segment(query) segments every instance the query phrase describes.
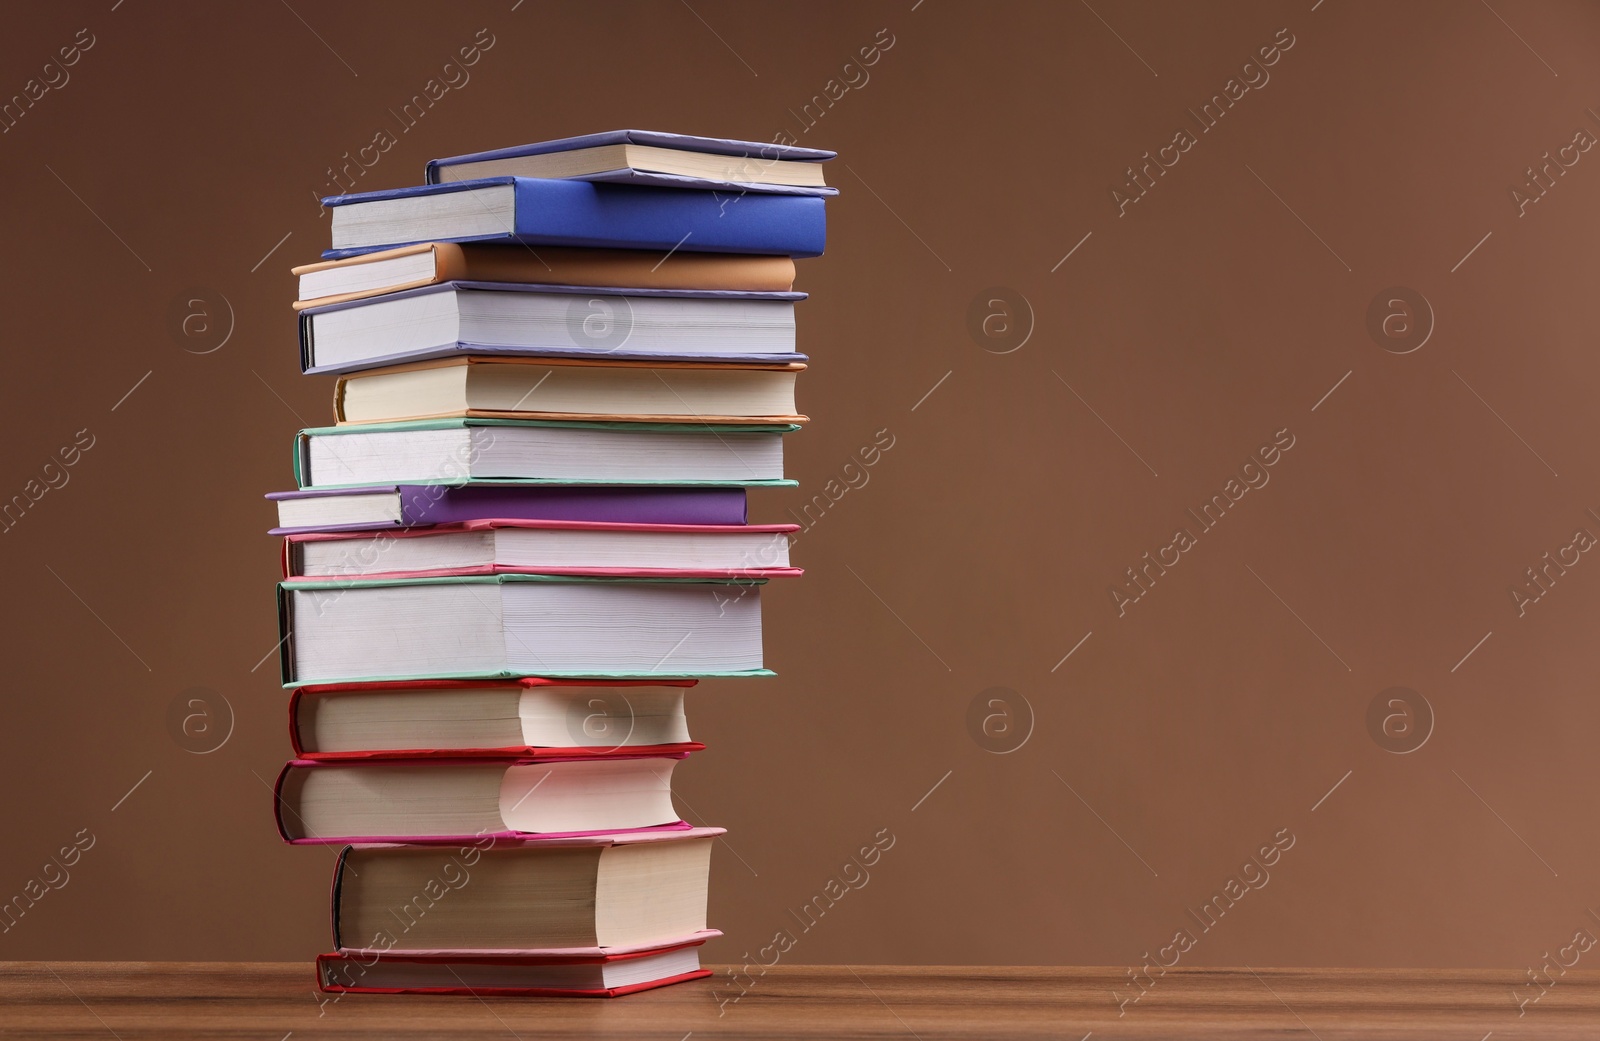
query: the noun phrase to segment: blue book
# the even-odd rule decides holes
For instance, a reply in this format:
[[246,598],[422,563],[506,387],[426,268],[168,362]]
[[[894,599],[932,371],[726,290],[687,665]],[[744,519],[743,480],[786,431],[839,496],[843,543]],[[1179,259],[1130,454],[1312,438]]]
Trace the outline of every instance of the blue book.
[[769,254],[809,257],[821,255],[825,242],[824,199],[818,197],[753,193],[727,193],[568,180],[505,176],[453,183],[328,197],[322,202],[331,209],[333,247],[322,256],[333,259],[423,242],[506,242],[531,246],[567,246],[645,250]]
[[507,175],[547,178],[565,178],[742,193],[751,192],[823,196],[837,195],[838,189],[825,186],[821,164],[836,157],[835,151],[798,146],[633,130],[620,130],[497,149],[430,161],[426,169],[426,183],[436,184]]
[[460,355],[495,355],[667,361],[707,361],[784,364],[807,360],[795,351],[794,305],[805,293],[639,289],[458,281],[306,309],[299,315],[302,371],[310,374],[341,373]]

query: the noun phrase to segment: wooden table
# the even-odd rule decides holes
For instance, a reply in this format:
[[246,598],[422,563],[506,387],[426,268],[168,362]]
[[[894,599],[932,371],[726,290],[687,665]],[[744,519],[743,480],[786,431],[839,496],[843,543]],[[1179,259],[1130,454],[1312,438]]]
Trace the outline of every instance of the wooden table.
[[1398,970],[1174,969],[1154,981],[1140,1001],[1119,1009],[1113,990],[1131,995],[1121,968],[780,966],[748,982],[739,1001],[718,1004],[741,991],[723,976],[614,1000],[494,999],[347,995],[337,1001],[313,991],[310,965],[267,963],[0,963],[0,1038],[146,1039],[215,1038],[308,1041],[320,1038],[634,1038],[675,1041],[687,1038],[976,1038],[1267,1039],[1381,1038],[1385,1041],[1600,1038],[1600,971],[1571,970],[1519,1014],[1518,999],[1539,993],[1518,970]]

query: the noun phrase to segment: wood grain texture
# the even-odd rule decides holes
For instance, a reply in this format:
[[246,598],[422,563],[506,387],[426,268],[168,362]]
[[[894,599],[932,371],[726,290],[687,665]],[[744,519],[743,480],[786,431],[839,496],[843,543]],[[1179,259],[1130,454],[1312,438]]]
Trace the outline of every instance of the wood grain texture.
[[1504,970],[1176,969],[1159,978],[1139,1003],[1119,1009],[1113,990],[1124,992],[1125,970],[1108,968],[779,966],[746,983],[738,1002],[721,1002],[741,992],[725,975],[615,1000],[493,999],[348,995],[339,1000],[314,992],[310,965],[274,963],[0,963],[0,1037],[137,1041],[194,1038],[316,1039],[321,1038],[636,1038],[667,1041],[688,1037],[875,1039],[1033,1038],[1204,1039],[1269,1039],[1447,1041],[1592,1038],[1600,1035],[1600,972],[1570,971],[1519,1016],[1518,997],[1534,995],[1521,972]]

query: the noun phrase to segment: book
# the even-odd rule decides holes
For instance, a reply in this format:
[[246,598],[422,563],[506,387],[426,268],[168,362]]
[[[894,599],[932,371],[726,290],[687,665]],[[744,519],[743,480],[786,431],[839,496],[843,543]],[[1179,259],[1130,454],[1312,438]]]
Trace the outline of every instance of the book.
[[788,256],[675,252],[665,257],[656,252],[542,246],[535,250],[524,246],[489,243],[467,244],[429,242],[292,268],[298,282],[297,310],[451,281],[513,282],[599,287],[766,292],[791,291],[796,267]]
[[826,187],[821,163],[836,157],[835,152],[786,145],[634,130],[622,130],[498,149],[430,161],[426,170],[427,183],[434,184],[506,175],[546,178],[580,178],[588,180],[710,189],[836,194],[837,190]]
[[722,828],[698,828],[518,842],[488,839],[460,848],[414,845],[345,847],[338,858],[333,883],[333,940],[336,948],[439,954],[491,954],[549,948],[617,948],[668,943],[704,930],[711,844]]
[[568,836],[682,825],[670,797],[671,774],[682,752],[669,756],[625,755],[545,760],[428,759],[357,762],[290,761],[275,784],[275,810],[279,833],[288,843],[339,844],[358,842],[470,842],[483,837]]
[[541,357],[710,360],[786,363],[796,361],[794,304],[804,293],[747,293],[583,287],[495,282],[448,282],[373,298],[305,309],[299,315],[303,369],[308,373],[345,372],[463,354],[488,354]]
[[387,950],[343,950],[318,956],[316,963],[320,988],[329,993],[422,994],[546,997],[615,997],[711,975],[700,966],[699,949],[706,939],[722,935],[718,930],[703,930],[683,939],[643,947],[573,948],[494,954],[396,954]]
[[296,758],[319,761],[418,757],[575,758],[625,751],[638,754],[698,751],[705,746],[690,740],[684,708],[684,693],[696,680],[665,680],[644,682],[565,680],[530,676],[516,681],[446,681],[308,686],[296,689],[289,700],[289,731]]
[[826,242],[823,198],[759,193],[726,196],[721,193],[635,185],[505,176],[470,181],[324,197],[321,202],[331,210],[332,247],[322,254],[325,260],[423,242],[513,242],[527,245],[777,255],[808,257],[821,256]]
[[797,427],[590,423],[469,418],[307,429],[298,434],[295,456],[295,477],[301,488],[410,484],[473,478],[559,484],[648,485],[793,485],[783,478],[782,435]]
[[458,481],[345,489],[308,489],[269,493],[265,497],[277,504],[278,526],[268,532],[274,535],[355,531],[388,531],[489,519],[728,525],[744,525],[747,518],[746,492],[740,487],[663,487],[545,486],[485,481]]
[[789,538],[799,525],[711,525],[621,524],[575,521],[524,521],[491,519],[403,532],[293,535],[285,539],[284,577],[330,579],[404,575],[526,573],[596,575],[672,574],[679,577],[728,578],[778,577],[801,573],[789,565]]
[[763,675],[759,587],[765,580],[606,579],[517,574],[411,579],[295,580],[279,584],[281,659],[284,686],[388,680],[519,677],[524,676],[639,679]]
[[335,391],[335,415],[340,425],[454,417],[640,421],[658,423],[783,424],[804,422],[808,418],[796,412],[795,382],[804,365],[796,363],[772,366],[708,362],[651,363],[608,359],[551,358],[543,359],[468,355],[370,370],[339,378]]

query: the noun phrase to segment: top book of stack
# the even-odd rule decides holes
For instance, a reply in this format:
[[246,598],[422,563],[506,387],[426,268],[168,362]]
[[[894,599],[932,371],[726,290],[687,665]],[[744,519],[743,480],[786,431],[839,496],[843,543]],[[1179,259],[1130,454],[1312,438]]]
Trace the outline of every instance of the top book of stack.
[[837,192],[823,184],[820,164],[836,154],[826,150],[627,130],[436,160],[428,164],[428,184],[418,187],[335,196],[322,200],[332,211],[332,246],[323,257],[335,259],[425,242],[504,242],[541,246],[749,254],[806,257],[821,255],[825,243],[823,197]]

